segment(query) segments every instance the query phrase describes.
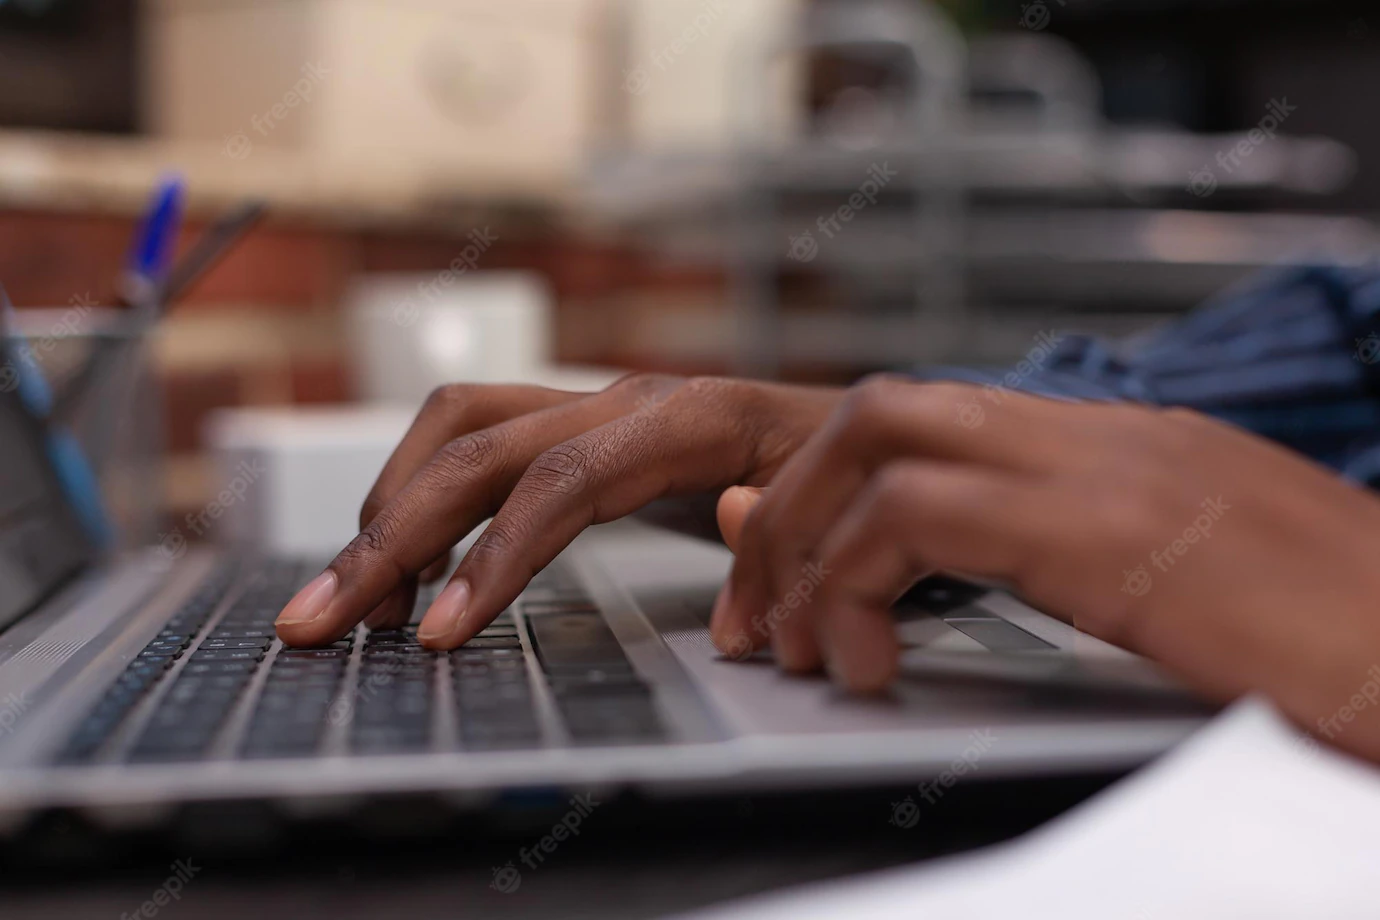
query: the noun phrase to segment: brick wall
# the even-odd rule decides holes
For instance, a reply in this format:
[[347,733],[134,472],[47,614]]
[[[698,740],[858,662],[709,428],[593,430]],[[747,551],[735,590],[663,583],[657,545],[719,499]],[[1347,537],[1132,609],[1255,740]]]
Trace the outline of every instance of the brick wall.
[[[268,221],[178,303],[161,329],[154,353],[166,410],[169,491],[175,511],[203,503],[209,479],[200,436],[207,413],[226,406],[345,403],[355,396],[339,305],[352,277],[361,272],[433,272],[445,267],[456,255],[470,227],[489,225],[479,220],[450,232],[438,229],[345,229],[291,221]],[[648,312],[721,310],[725,283],[717,270],[662,266],[628,246],[586,239],[571,233],[529,226],[496,230],[499,240],[483,261],[486,269],[529,269],[543,274],[551,286],[557,302],[557,354],[562,361],[689,373],[723,372],[721,362],[677,359],[658,354]],[[134,229],[132,219],[114,216],[36,211],[0,211],[0,277],[18,306],[63,306],[79,296],[109,304]],[[184,231],[178,248],[189,247],[204,225],[192,221]]]

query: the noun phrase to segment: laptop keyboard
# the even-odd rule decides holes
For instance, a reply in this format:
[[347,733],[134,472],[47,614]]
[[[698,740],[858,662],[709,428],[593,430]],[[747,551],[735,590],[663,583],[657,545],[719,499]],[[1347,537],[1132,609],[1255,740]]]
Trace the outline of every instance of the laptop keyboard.
[[[243,579],[234,565],[210,577],[130,664],[73,732],[57,759],[61,764],[182,762],[210,759],[271,759],[533,749],[551,746],[646,744],[667,738],[652,690],[636,674],[601,613],[569,573],[554,565],[536,578],[520,603],[521,618],[508,611],[463,647],[449,653],[432,652],[419,644],[414,626],[378,632],[360,626],[350,636],[325,648],[288,649],[276,639],[272,621],[310,573],[297,564],[259,564]],[[423,590],[415,616],[420,615],[435,593]],[[542,696],[553,700],[543,715]]]

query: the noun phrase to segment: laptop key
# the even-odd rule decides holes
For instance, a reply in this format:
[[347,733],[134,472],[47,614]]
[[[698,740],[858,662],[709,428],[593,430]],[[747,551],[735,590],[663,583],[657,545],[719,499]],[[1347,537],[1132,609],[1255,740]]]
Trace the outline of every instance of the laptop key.
[[329,661],[338,660],[343,661],[349,659],[350,651],[343,649],[292,649],[280,652],[277,659],[288,661]]
[[521,643],[515,632],[512,636],[493,636],[487,637],[479,636],[471,639],[461,647],[468,649],[520,649]]
[[262,659],[266,653],[261,649],[210,649],[210,650],[194,652],[191,657],[191,662],[232,661],[251,661],[256,662]]
[[1001,619],[980,619],[946,618],[946,623],[995,652],[1028,652],[1049,651],[1055,648],[1052,644],[1045,641],[1009,622]]
[[189,675],[202,674],[233,674],[246,673],[255,669],[257,665],[257,660],[197,660],[195,654],[181,673]]
[[265,637],[257,637],[255,638],[209,638],[201,643],[198,650],[227,649],[265,649],[272,643],[272,639]]
[[539,659],[548,670],[565,666],[593,667],[626,665],[626,658],[615,636],[598,613],[564,613],[533,616],[528,622]]

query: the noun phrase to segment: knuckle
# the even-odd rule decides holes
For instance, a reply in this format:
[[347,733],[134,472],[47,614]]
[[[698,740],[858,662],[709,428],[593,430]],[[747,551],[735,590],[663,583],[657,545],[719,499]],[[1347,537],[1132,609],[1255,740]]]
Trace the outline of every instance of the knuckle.
[[386,554],[391,541],[388,525],[380,519],[376,519],[357,534],[351,541],[337,556],[336,563],[346,569],[369,568],[377,564]]
[[893,510],[902,506],[901,500],[912,496],[918,491],[924,489],[924,478],[914,475],[914,470],[908,465],[900,462],[887,463],[877,474],[869,497],[869,511],[875,514],[888,514]]
[[761,384],[751,381],[709,376],[700,376],[686,379],[670,395],[667,400],[674,413],[692,420],[713,419],[716,430],[732,431],[736,444],[758,444],[766,431],[780,423],[780,415]]
[[723,405],[732,399],[741,383],[729,379],[705,376],[690,378],[681,382],[670,396],[680,407],[695,410],[712,409]]
[[469,384],[447,384],[434,389],[424,401],[424,411],[450,417],[461,415],[474,401],[477,387]]
[[367,528],[372,521],[381,513],[386,504],[383,498],[376,492],[371,491],[362,505],[359,520],[359,525],[361,529]]
[[524,477],[528,486],[543,494],[572,494],[580,492],[588,483],[591,470],[592,456],[588,446],[577,441],[571,441],[550,448],[537,457],[528,469]]
[[467,561],[481,563],[486,561],[512,558],[518,546],[518,542],[503,525],[493,521],[475,540],[467,555]]
[[681,383],[683,379],[672,375],[648,372],[633,372],[620,378],[607,388],[610,391],[628,392],[634,395],[651,395],[662,392]]
[[445,473],[461,481],[468,482],[490,469],[502,458],[501,438],[492,430],[486,429],[461,436],[447,443],[438,454],[439,465]]
[[903,388],[910,385],[897,375],[877,374],[868,377],[851,388],[840,405],[839,414],[845,431],[853,431],[871,429],[880,424],[889,416]]

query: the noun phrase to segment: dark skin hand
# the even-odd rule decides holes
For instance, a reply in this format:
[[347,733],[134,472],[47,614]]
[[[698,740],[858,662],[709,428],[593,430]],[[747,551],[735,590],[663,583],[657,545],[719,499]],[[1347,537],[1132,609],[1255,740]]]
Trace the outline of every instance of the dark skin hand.
[[535,387],[447,387],[432,394],[363,505],[360,535],[284,609],[277,622],[278,634],[289,645],[310,646],[335,641],[364,620],[373,628],[402,625],[412,608],[419,579],[443,574],[450,550],[485,519],[493,517],[422,622],[418,636],[432,649],[452,649],[469,640],[512,602],[531,579],[588,526],[628,515],[660,499],[716,493],[734,484],[765,485],[828,416],[844,394],[842,390],[720,379],[633,375],[597,394],[568,393]]
[[[1104,640],[1156,660],[1205,697],[1224,702],[1251,691],[1263,693],[1299,724],[1349,751],[1380,763],[1380,711],[1371,672],[1380,659],[1380,498],[1270,442],[1188,411],[1105,404],[1076,404],[960,386],[879,379],[855,388],[826,425],[782,468],[766,491],[731,489],[719,511],[736,563],[711,621],[715,644],[736,657],[769,642],[784,669],[810,672],[826,661],[835,679],[858,692],[881,689],[893,678],[899,652],[889,606],[917,577],[938,570],[1000,580],[1038,608]],[[798,590],[811,571],[821,573],[807,599]]]
[[[842,391],[713,379],[683,379],[637,375],[592,396],[525,387],[456,387],[435,393],[382,474],[361,515],[362,534],[284,610],[277,628],[288,645],[333,642],[362,620],[384,627],[404,621],[420,577],[442,572],[450,549],[485,518],[493,518],[418,631],[427,646],[446,650],[463,644],[512,602],[531,578],[589,525],[627,515],[659,499],[721,491],[719,521],[738,558],[712,619],[715,642],[733,658],[768,643],[788,671],[813,671],[826,662],[837,681],[862,693],[882,688],[894,677],[899,652],[888,607],[916,578],[937,570],[1001,580],[1034,605],[1092,634],[1158,661],[1206,697],[1226,701],[1249,691],[1264,693],[1300,724],[1369,759],[1380,761],[1380,705],[1355,705],[1380,654],[1380,500],[1285,449],[1190,412],[1123,405],[1072,404],[954,384],[925,384],[882,378]],[[808,599],[790,595],[804,576],[813,584]]]

